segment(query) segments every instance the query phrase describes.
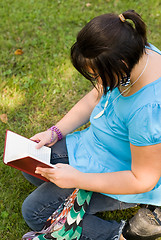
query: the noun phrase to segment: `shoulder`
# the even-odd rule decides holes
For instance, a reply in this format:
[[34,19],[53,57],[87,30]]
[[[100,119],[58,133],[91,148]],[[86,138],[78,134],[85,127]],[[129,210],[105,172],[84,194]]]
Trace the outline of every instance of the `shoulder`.
[[130,142],[135,145],[140,146],[158,144],[156,143],[161,143],[161,121],[160,123],[161,115],[161,102],[155,102],[151,103],[148,103],[145,105],[137,109],[137,111],[133,112],[133,114],[129,120],[128,122],[129,138]]
[[161,104],[161,76],[159,79],[145,86],[137,92],[134,94],[128,97],[124,97],[120,95],[118,98],[116,97],[118,94],[118,90],[115,91],[116,93],[114,97],[117,98],[117,102],[116,100],[113,105],[115,113],[127,126],[135,116],[144,112],[148,113],[148,108],[151,109],[155,108],[156,106]]
[[146,85],[135,94],[129,98],[128,104],[131,108],[129,112],[129,121],[136,113],[144,111],[146,112],[146,110],[151,108],[151,109],[155,108],[161,104],[161,77],[155,81]]
[[147,46],[144,48],[151,50],[160,54],[161,54],[161,51],[155,46],[153,44],[149,43],[149,46]]

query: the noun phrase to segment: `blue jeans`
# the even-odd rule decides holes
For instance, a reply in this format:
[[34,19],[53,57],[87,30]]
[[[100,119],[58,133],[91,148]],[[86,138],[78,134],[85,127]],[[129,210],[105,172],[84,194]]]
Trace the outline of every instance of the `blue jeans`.
[[[37,187],[25,200],[22,206],[22,213],[25,220],[29,227],[34,230],[38,231],[42,229],[45,223],[48,218],[68,196],[72,193],[73,189],[64,189],[60,188],[53,183],[49,182],[45,182],[39,179],[25,173],[23,174],[27,180],[28,180]],[[85,215],[83,219],[82,233],[81,240],[119,240],[125,223],[123,220],[119,223],[115,221],[107,221],[100,218],[94,215],[98,212],[118,210],[124,209],[136,206],[136,204],[126,203],[122,202],[101,194],[94,192],[91,199],[90,204]],[[53,146],[51,147],[52,151],[51,158],[51,163],[55,164],[59,162],[68,164],[68,156],[66,146],[66,142],[64,138],[62,141],[58,142]]]

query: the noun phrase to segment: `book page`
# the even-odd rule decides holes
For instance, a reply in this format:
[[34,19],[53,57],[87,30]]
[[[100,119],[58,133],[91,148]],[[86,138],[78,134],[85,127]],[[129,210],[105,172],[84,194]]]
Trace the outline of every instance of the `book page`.
[[32,157],[42,162],[44,162],[49,165],[50,165],[50,161],[51,149],[47,147],[43,146],[41,149],[37,149],[35,148],[37,143],[34,142],[22,136],[11,131],[7,131],[6,142],[4,158],[4,163],[5,163],[21,158],[28,156]]
[[42,148],[38,149],[35,148],[37,144],[38,143],[32,142],[34,141],[29,141],[27,147],[28,150],[27,151],[29,154],[29,156],[34,158],[40,161],[49,165],[50,165],[51,149],[49,147],[43,146]]
[[25,138],[17,134],[10,131],[7,131],[6,142],[5,150],[4,161],[6,163],[10,161],[18,159],[25,156],[25,155],[27,151],[27,147],[25,143]]

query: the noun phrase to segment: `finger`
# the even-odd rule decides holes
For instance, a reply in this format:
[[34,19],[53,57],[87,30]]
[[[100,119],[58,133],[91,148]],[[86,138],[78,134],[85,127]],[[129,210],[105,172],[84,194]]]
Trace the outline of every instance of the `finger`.
[[39,140],[38,136],[37,135],[37,134],[33,136],[29,139],[34,141],[36,140]]
[[44,175],[45,176],[41,175],[42,176],[47,179],[49,180],[49,182],[55,183],[55,181],[53,177],[52,176]]
[[46,144],[46,146],[50,147],[54,145],[56,143],[54,142]]
[[35,173],[37,173],[42,174],[40,173],[45,174],[53,174],[55,170],[54,168],[45,168],[37,167],[35,171]]
[[43,168],[37,167],[35,171],[36,174],[44,174],[45,172],[44,173]]
[[36,174],[39,174],[44,177],[50,181],[54,182],[54,174],[53,173],[51,174],[52,173],[48,174],[50,173],[39,172],[35,171]]
[[51,143],[46,144],[46,146],[50,147],[54,145],[58,140],[59,139],[56,139]]
[[42,140],[40,140],[36,146],[36,149],[39,149],[46,144],[46,142]]
[[49,180],[49,182],[51,178],[47,175],[49,174],[40,174],[41,176]]
[[32,141],[38,143],[41,141],[39,140],[35,140],[29,139]]
[[58,163],[54,165],[55,167],[60,168],[70,165],[68,164]]
[[35,142],[38,143],[40,142],[40,139],[37,137],[34,136],[30,138],[30,140]]

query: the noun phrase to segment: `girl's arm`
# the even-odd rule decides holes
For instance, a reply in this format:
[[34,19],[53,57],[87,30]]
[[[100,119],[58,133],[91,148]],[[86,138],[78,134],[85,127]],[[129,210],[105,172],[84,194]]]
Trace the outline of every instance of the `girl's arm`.
[[[91,113],[96,105],[99,101],[101,96],[96,88],[92,88],[94,89],[92,90],[86,95],[69,111],[56,125],[56,126],[61,132],[63,136],[65,136],[89,121],[89,120]],[[51,131],[46,131],[37,134],[31,138],[31,139],[35,141],[39,141],[38,145],[37,143],[37,148],[41,148],[44,145],[49,143],[51,138]],[[55,143],[57,140],[57,136],[55,132],[54,135],[54,141],[51,145]]]
[[94,89],[92,90],[79,101],[56,125],[61,131],[63,135],[64,136],[78,128],[88,122],[89,122],[90,116],[95,106],[96,106],[100,99],[100,97],[98,97],[98,92],[96,88],[92,88]]
[[150,191],[154,188],[158,181],[161,176],[161,144],[149,146],[143,147],[137,147],[131,144],[132,162],[132,171],[121,171],[109,173],[83,173],[75,169],[69,165],[63,164],[57,164],[57,169],[47,169],[37,168],[36,172],[41,174],[56,184],[60,187],[65,188],[78,188],[98,192],[110,194],[136,194]]
[[157,144],[155,145],[139,147],[132,145],[131,144],[132,162],[132,167],[131,171],[122,171],[110,173],[94,173],[90,174],[86,173],[82,175],[81,179],[83,179],[82,181],[78,181],[77,187],[92,191],[100,192],[104,193],[113,194],[136,194],[140,193],[147,192],[153,189],[159,180],[161,176],[161,144]]

